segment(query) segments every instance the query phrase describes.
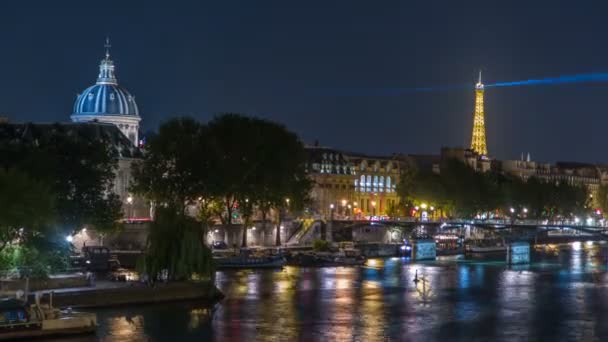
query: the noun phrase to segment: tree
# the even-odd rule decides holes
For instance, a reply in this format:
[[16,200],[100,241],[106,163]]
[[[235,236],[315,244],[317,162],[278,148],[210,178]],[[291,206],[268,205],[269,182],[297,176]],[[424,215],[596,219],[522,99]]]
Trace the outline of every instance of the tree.
[[608,184],[603,184],[599,186],[597,193],[595,197],[595,201],[597,205],[601,210],[604,214],[608,212]]
[[200,224],[191,217],[179,213],[181,208],[167,207],[160,207],[156,214],[156,219],[152,222],[144,256],[139,265],[140,271],[155,279],[164,276],[169,280],[188,280],[194,275],[212,278],[214,271],[213,261],[210,249],[204,244],[200,229]]
[[[97,230],[103,232],[111,231],[119,227],[119,220],[122,216],[122,204],[117,196],[112,191],[118,160],[118,151],[110,134],[99,134],[97,125],[80,125],[76,126],[55,124],[38,126],[32,125],[27,127],[28,135],[21,134],[18,125],[3,125],[0,131],[0,155],[5,156],[0,163],[5,168],[16,168],[47,184],[55,200],[56,218],[57,227],[65,234],[74,232],[86,225],[92,225]],[[126,139],[116,130],[120,137]]]
[[[158,205],[155,219],[151,226],[141,268],[148,275],[156,277],[165,272],[170,279],[188,279],[195,273],[203,275],[211,275],[213,271],[211,253],[205,242],[207,229],[213,221],[216,177],[210,167],[215,160],[209,150],[204,127],[191,118],[176,118],[160,126],[158,134],[150,139],[143,161],[133,167],[134,182],[132,190],[143,195]],[[199,222],[190,216],[187,209],[194,204],[198,209],[197,217]]]
[[[225,224],[231,224],[232,212],[237,208],[243,219],[243,230],[242,247],[247,245],[247,230],[255,209],[259,209],[262,213],[264,226],[267,214],[272,208],[285,209],[286,202],[289,198],[289,205],[295,208],[305,202],[310,186],[304,169],[305,157],[304,148],[298,137],[283,126],[266,120],[248,117],[236,114],[223,114],[213,119],[208,125],[208,138],[210,142],[214,163],[215,183],[223,203],[225,215],[221,221]],[[276,242],[280,245],[280,222],[277,226]]]
[[55,213],[53,199],[50,193],[48,185],[33,180],[25,174],[14,169],[6,171],[0,167],[0,209],[0,252],[5,248],[14,242],[24,243],[30,237],[45,233],[49,229]]

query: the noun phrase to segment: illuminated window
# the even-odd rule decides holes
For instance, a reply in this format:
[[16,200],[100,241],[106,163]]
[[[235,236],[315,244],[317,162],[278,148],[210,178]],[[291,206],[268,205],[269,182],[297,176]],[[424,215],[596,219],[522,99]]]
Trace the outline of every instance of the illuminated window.
[[384,176],[380,176],[379,178],[379,182],[378,187],[380,192],[384,192]]
[[386,181],[386,186],[387,192],[392,192],[391,183],[391,177],[389,176],[387,176]]

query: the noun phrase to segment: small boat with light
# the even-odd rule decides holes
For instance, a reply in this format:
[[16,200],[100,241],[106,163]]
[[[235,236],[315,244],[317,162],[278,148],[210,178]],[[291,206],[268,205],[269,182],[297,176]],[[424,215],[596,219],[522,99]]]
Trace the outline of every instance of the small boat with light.
[[54,308],[52,304],[52,292],[49,296],[49,304],[40,304],[40,295],[36,295],[34,304],[28,305],[26,301],[16,298],[8,298],[0,300],[0,341],[19,339],[29,339],[42,337],[61,336],[78,334],[95,333],[97,326],[97,319],[95,313],[75,312],[70,309],[62,310]]

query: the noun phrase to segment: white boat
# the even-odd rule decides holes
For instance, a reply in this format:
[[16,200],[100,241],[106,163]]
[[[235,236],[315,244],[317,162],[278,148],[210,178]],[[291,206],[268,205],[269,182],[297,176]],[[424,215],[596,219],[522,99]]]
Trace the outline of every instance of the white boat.
[[68,335],[90,333],[94,333],[97,328],[97,319],[95,313],[74,312],[70,309],[64,311],[57,309],[52,306],[52,294],[50,294],[50,300],[48,304],[40,304],[39,296],[36,296],[36,303],[29,305],[25,302],[18,299],[12,298],[0,300],[0,341],[18,339],[29,339],[39,337],[44,337],[62,335]]

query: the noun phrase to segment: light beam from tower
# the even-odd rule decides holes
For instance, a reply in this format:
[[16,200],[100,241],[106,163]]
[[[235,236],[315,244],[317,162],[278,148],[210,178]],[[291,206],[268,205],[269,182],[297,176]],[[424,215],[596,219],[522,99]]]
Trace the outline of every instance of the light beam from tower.
[[485,129],[484,106],[483,98],[484,92],[484,85],[481,79],[481,70],[479,73],[479,78],[478,82],[475,87],[475,106],[474,115],[472,136],[471,145],[471,149],[480,155],[486,156],[488,154],[487,150]]

